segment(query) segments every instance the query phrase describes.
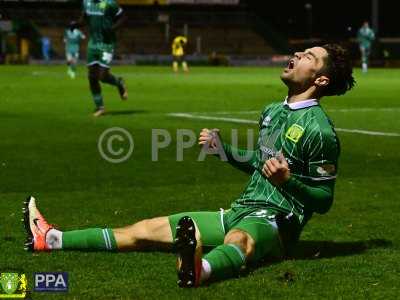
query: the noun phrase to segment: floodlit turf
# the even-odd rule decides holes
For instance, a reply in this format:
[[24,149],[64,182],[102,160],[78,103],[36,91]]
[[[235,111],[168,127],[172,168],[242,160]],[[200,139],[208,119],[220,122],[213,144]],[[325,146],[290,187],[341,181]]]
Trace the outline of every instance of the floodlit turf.
[[[251,111],[260,111],[270,102],[283,100],[286,91],[279,79],[280,69],[250,68],[193,68],[189,74],[172,74],[169,68],[143,67],[114,67],[113,71],[124,76],[129,90],[129,100],[121,103],[115,89],[103,87],[108,116],[95,120],[91,115],[92,105],[84,68],[80,67],[77,79],[69,80],[64,67],[14,66],[0,69],[0,269],[15,268],[25,271],[32,290],[33,272],[50,271],[69,271],[70,291],[66,294],[33,294],[32,299],[187,299],[191,298],[292,299],[296,298],[393,299],[399,295],[400,247],[399,215],[400,211],[400,136],[381,136],[339,132],[342,150],[334,205],[327,215],[315,215],[304,230],[296,259],[261,266],[246,276],[194,290],[182,290],[177,287],[174,255],[164,253],[103,253],[63,252],[32,254],[23,251],[24,234],[20,220],[22,200],[31,193],[37,197],[39,206],[49,221],[66,230],[88,227],[115,227],[133,223],[141,219],[183,211],[204,210],[217,210],[221,207],[227,208],[246,184],[247,176],[211,156],[204,162],[196,162],[199,151],[197,147],[183,150],[183,162],[176,162],[176,130],[181,128],[199,131],[202,127],[220,128],[225,140],[230,140],[230,129],[239,129],[241,145],[246,145],[245,133],[248,128],[256,130],[256,125],[231,123],[226,120],[208,120],[173,117],[169,113],[190,113],[194,116],[208,116],[252,120],[258,120],[258,114]],[[372,70],[366,76],[356,70],[357,88],[346,96],[324,99],[323,103],[338,128],[400,134],[400,70]],[[110,127],[122,127],[133,135],[135,147],[132,157],[123,163],[113,164],[102,159],[97,148],[97,141],[102,132]],[[171,134],[171,147],[159,150],[159,162],[151,162],[151,129],[168,129]],[[115,139],[115,146],[127,146]]]

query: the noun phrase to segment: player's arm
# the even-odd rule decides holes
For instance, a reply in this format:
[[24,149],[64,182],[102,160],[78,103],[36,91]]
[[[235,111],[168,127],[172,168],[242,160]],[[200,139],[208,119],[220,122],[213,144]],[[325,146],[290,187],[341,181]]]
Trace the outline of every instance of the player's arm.
[[370,35],[370,41],[374,41],[375,39],[375,34],[373,30],[371,30]]
[[114,13],[114,17],[113,21],[114,23],[112,27],[113,30],[115,30],[121,27],[126,20],[126,18],[125,13],[124,13],[122,8],[115,2],[115,6],[113,6]]
[[[255,169],[257,165],[256,151],[246,150],[237,148],[229,144],[222,142],[219,134],[219,130],[216,129],[210,130],[206,128],[201,131],[199,138],[199,145],[208,147],[210,149],[219,152],[218,150],[222,150],[225,154],[228,162],[235,167],[243,171],[248,173],[252,173]],[[220,146],[223,149],[219,149]]]
[[327,180],[323,182],[311,185],[312,184],[306,184],[291,174],[287,162],[284,158],[280,159],[273,158],[266,161],[263,167],[262,171],[264,175],[271,183],[280,188],[282,192],[290,195],[302,202],[304,206],[308,209],[321,214],[326,213],[332,205],[333,199],[333,193],[335,180]]
[[80,36],[81,40],[85,40],[86,39],[86,35],[81,31],[80,32]]
[[362,34],[360,29],[357,34],[357,42],[360,43],[362,42]]
[[236,168],[249,174],[253,173],[257,166],[256,151],[252,150],[242,149],[237,148],[231,145],[226,143],[222,143],[223,149],[229,163]]
[[307,160],[309,172],[306,181],[295,174],[291,174],[287,161],[282,154],[280,157],[271,159],[266,161],[263,167],[263,173],[271,183],[280,187],[283,193],[287,193],[302,202],[306,208],[315,212],[323,214],[329,210],[333,202],[334,194],[334,190],[337,168],[337,162],[339,154],[339,147],[336,141],[331,137],[325,137],[321,134],[320,142],[315,145]]

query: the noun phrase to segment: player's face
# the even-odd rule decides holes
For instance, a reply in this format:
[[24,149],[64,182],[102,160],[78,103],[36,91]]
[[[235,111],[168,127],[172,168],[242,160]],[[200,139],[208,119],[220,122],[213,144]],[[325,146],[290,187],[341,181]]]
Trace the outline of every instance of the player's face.
[[287,67],[283,71],[281,75],[282,81],[290,88],[295,88],[301,90],[305,90],[314,85],[315,85],[320,76],[321,72],[324,67],[325,58],[327,58],[328,54],[324,48],[320,47],[312,47],[314,48],[307,49],[303,52],[296,52],[293,57],[289,61]]

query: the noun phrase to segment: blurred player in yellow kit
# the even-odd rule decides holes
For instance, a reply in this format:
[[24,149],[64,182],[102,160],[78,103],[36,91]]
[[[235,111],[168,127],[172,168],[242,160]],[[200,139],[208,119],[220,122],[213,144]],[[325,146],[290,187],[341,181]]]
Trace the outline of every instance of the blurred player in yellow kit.
[[173,68],[174,72],[178,72],[179,68],[179,64],[181,61],[182,65],[182,68],[184,72],[188,72],[188,66],[185,60],[184,47],[186,46],[187,42],[187,38],[184,36],[178,36],[174,38],[172,45],[173,64]]

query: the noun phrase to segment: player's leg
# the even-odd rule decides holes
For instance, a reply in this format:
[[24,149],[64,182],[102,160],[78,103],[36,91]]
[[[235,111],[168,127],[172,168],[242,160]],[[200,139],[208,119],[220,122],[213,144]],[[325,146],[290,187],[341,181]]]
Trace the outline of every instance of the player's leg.
[[[247,262],[257,262],[266,255],[281,256],[282,252],[278,231],[275,221],[267,218],[265,213],[253,212],[254,213],[248,214],[239,221],[234,221],[231,228],[229,220],[226,227],[230,227],[229,231],[225,237],[223,244],[216,247],[202,258],[201,263],[202,267],[200,272],[196,269],[189,269],[184,271],[189,274],[194,274],[194,276],[179,276],[179,278],[190,278],[190,283],[187,281],[180,286],[187,287],[191,287],[196,286],[207,280],[223,280],[237,275]],[[193,254],[194,257],[186,259],[189,261],[198,261],[191,265],[195,266],[199,265],[200,259]]]
[[223,280],[238,275],[241,269],[249,262],[258,262],[268,254],[280,257],[282,253],[279,237],[278,230],[275,223],[259,217],[249,217],[244,219],[228,232],[224,241],[224,245],[219,246],[203,257],[210,264],[210,272],[204,278],[209,278],[213,280]]
[[[218,212],[188,213],[150,219],[140,221],[134,224],[121,228],[114,229],[108,228],[92,228],[62,232],[49,225],[37,208],[35,199],[31,196],[25,203],[24,210],[24,223],[28,237],[25,245],[28,250],[36,251],[57,250],[73,250],[124,251],[129,250],[133,251],[152,250],[166,250],[171,249],[173,238],[175,236],[176,224],[179,218],[183,215],[192,215],[198,222],[204,232],[206,244],[214,245],[216,243],[222,243],[224,234],[219,223],[220,217]],[[210,228],[210,224],[215,224],[219,228]],[[207,236],[207,231],[213,233]],[[219,236],[215,233],[219,232]]]
[[96,117],[103,115],[105,112],[103,99],[101,90],[100,81],[99,66],[102,52],[97,49],[87,48],[87,58],[88,78],[90,89],[95,106],[95,111],[93,115]]
[[70,63],[71,74],[71,78],[75,79],[74,78],[76,77],[76,68],[77,62],[79,55],[79,53],[75,52],[73,54],[72,52]]
[[169,222],[171,226],[171,231],[174,238],[174,248],[178,255],[177,267],[178,275],[178,285],[182,287],[187,287],[198,286],[202,279],[202,275],[207,274],[209,267],[208,262],[202,259],[203,248],[214,248],[223,243],[225,234],[225,227],[223,209],[219,212],[194,212],[177,214],[169,217]]
[[178,64],[179,58],[177,56],[173,56],[173,70],[176,74],[177,73],[179,69],[178,70],[179,66]]
[[99,69],[99,65],[95,63],[94,64],[88,65],[88,77],[90,89],[92,96],[94,102],[95,108],[94,116],[98,117],[105,113],[104,104],[101,89],[100,82]]
[[368,57],[367,48],[363,46],[360,47],[361,55],[362,66],[362,70],[365,74],[368,70]]
[[181,59],[182,64],[182,68],[185,73],[187,73],[189,71],[187,62],[186,62],[184,54]]
[[100,73],[100,78],[101,82],[117,87],[120,96],[122,100],[127,100],[128,98],[128,94],[123,78],[114,76],[110,71],[110,68],[105,66],[106,65],[100,65],[99,69]]
[[369,59],[371,51],[371,48],[370,47],[366,47],[365,50],[365,61],[366,67],[365,72],[369,71],[368,70],[369,64]]
[[119,251],[129,251],[152,250],[171,250],[172,242],[173,241],[171,229],[168,217],[156,217],[158,218],[146,219],[122,228],[113,229],[113,233],[116,241],[117,247]]
[[67,69],[67,73],[72,79],[72,73],[71,62],[72,58],[70,53],[67,50],[66,55]]
[[28,236],[25,245],[27,250],[35,251],[58,250],[92,250],[117,251],[130,250],[134,251],[154,249],[168,249],[172,244],[172,236],[171,229],[168,217],[162,217],[140,221],[135,224],[122,228],[117,229],[105,228],[90,228],[63,232],[54,228],[46,220],[42,215],[36,206],[36,200],[31,196],[24,204],[24,222],[26,231]]

